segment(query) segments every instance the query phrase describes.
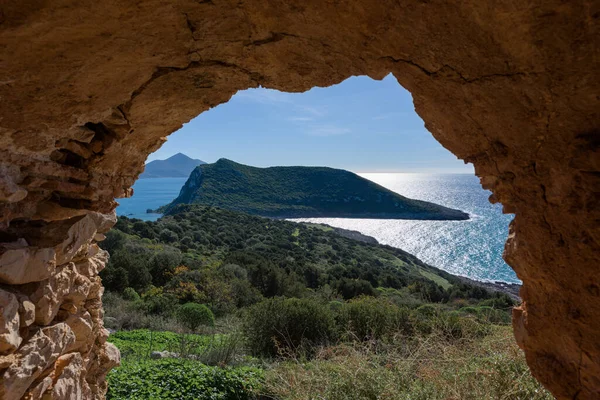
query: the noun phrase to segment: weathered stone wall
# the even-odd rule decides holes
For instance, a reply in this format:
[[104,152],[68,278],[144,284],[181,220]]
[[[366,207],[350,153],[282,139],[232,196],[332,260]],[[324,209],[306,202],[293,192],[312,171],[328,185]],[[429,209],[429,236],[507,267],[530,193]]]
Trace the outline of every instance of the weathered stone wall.
[[0,399],[39,399],[45,392],[49,399],[67,399],[101,397],[106,390],[105,373],[119,362],[118,350],[106,340],[108,334],[102,323],[103,312],[101,298],[103,290],[98,273],[104,266],[109,255],[95,244],[115,222],[115,215],[90,212],[85,215],[54,222],[23,223],[14,221],[10,228],[6,230],[0,262],[0,372],[1,376]]
[[516,214],[504,256],[523,281],[523,305],[514,312],[515,334],[533,372],[558,398],[600,399],[600,155],[600,5],[594,0],[518,0],[449,2],[438,0],[252,0],[244,2],[225,0],[29,0],[0,2],[0,224],[0,303],[0,397],[98,398],[103,396],[105,372],[119,360],[115,348],[107,344],[101,318],[101,284],[97,275],[107,257],[95,244],[114,221],[115,197],[126,197],[148,154],[158,148],[169,134],[200,113],[228,100],[237,90],[260,86],[299,92],[315,86],[329,86],[357,74],[379,79],[391,72],[413,95],[416,109],[433,135],[458,157],[473,163],[484,187],[493,191],[492,201],[502,202],[506,211]]

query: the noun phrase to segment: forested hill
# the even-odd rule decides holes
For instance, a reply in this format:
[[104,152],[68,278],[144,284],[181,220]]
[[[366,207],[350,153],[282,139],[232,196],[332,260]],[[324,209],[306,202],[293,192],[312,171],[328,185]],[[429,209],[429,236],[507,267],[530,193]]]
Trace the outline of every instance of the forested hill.
[[220,159],[216,163],[201,165],[194,169],[178,196],[173,202],[162,209],[168,213],[176,204],[202,204],[269,217],[344,217],[367,218],[447,220],[463,220],[469,218],[468,214],[432,203],[406,198],[349,171],[322,167],[281,167],[259,168],[244,165],[225,159]]
[[228,312],[272,296],[305,297],[316,291],[337,294],[347,299],[363,295],[375,296],[382,291],[391,291],[411,302],[429,301],[445,302],[457,299],[488,299],[501,302],[505,306],[513,303],[508,297],[465,283],[459,278],[427,265],[408,253],[396,248],[353,240],[336,234],[331,227],[263,218],[208,206],[192,205],[178,205],[172,211],[172,215],[166,216],[155,222],[120,217],[115,227],[101,244],[111,255],[107,268],[101,274],[105,287],[111,291],[122,292],[129,286],[142,293],[156,286],[161,292],[180,302],[193,301],[206,303],[217,312]]

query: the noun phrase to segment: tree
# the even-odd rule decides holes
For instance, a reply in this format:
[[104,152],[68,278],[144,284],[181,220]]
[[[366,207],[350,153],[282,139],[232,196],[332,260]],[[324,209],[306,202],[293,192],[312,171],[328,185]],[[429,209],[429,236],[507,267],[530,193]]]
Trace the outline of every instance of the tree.
[[163,286],[171,279],[174,269],[182,263],[182,253],[177,249],[166,245],[163,250],[153,255],[149,262],[149,266],[152,276],[152,281],[155,286]]
[[109,265],[99,274],[102,279],[102,283],[107,290],[116,292],[121,294],[129,285],[128,272],[124,269],[120,267],[115,267],[109,260]]
[[148,251],[137,252],[143,247],[130,245],[123,248],[123,249],[112,254],[105,272],[101,277],[111,282],[105,286],[110,290],[121,292],[129,286],[137,290],[143,291],[152,281],[152,277],[148,269],[147,260]]
[[154,239],[156,235],[155,236],[155,232],[151,229],[150,225],[142,221],[138,221],[133,224],[133,229],[137,234],[143,238],[145,238]]
[[123,248],[123,246],[127,243],[128,239],[126,235],[121,231],[116,229],[112,229],[106,233],[106,237],[104,241],[102,241],[100,246],[105,250],[109,252],[111,255],[115,252]]
[[197,328],[203,325],[214,326],[215,319],[213,313],[206,305],[195,303],[187,303],[181,306],[180,306],[177,312],[177,319],[191,331],[196,332]]
[[336,288],[340,293],[344,299],[348,300],[362,295],[371,296],[376,296],[376,292],[372,286],[370,282],[360,279],[353,279],[343,278],[337,282]]
[[126,287],[123,292],[123,298],[126,300],[132,301],[136,301],[140,300],[140,297],[138,293],[134,289],[130,287]]
[[176,233],[171,230],[167,229],[163,229],[160,233],[159,236],[160,240],[167,243],[172,243],[178,241],[179,237]]

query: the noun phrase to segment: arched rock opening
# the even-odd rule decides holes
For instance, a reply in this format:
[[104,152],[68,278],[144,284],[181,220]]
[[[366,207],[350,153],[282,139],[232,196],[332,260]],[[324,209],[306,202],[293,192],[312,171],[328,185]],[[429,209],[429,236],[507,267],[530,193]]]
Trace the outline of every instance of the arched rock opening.
[[390,72],[413,94],[416,109],[433,135],[456,156],[473,163],[484,187],[493,191],[492,201],[500,201],[508,212],[515,213],[504,256],[523,282],[523,306],[514,311],[515,335],[535,376],[559,398],[591,399],[600,397],[600,228],[600,116],[599,7],[597,1],[521,1],[477,2],[333,0],[329,1],[253,0],[241,3],[226,0],[120,1],[31,0],[9,1],[0,4],[0,99],[1,240],[0,261],[0,349],[1,397],[9,399],[47,394],[52,398],[102,397],[105,389],[104,377],[119,355],[106,341],[101,308],[102,286],[97,274],[107,257],[95,244],[114,223],[114,197],[126,197],[148,154],[160,146],[164,137],[198,114],[229,99],[238,90],[260,85],[285,91],[303,91],[315,86],[328,86],[354,75],[367,75],[378,80]]

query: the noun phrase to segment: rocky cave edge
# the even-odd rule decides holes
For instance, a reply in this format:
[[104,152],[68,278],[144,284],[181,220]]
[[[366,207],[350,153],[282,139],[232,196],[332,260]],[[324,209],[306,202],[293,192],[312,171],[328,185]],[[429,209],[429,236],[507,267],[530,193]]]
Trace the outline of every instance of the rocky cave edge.
[[105,375],[119,360],[118,350],[106,342],[107,333],[102,324],[102,286],[98,275],[108,256],[96,245],[115,222],[115,199],[131,195],[131,186],[142,171],[146,157],[164,142],[166,136],[200,113],[229,100],[236,91],[259,86],[291,92],[335,84],[351,76],[366,75],[378,80],[391,73],[412,93],[416,109],[435,138],[458,157],[474,165],[483,187],[494,192],[489,201],[503,203],[505,212],[514,214],[504,256],[523,282],[523,305],[513,311],[514,336],[525,354],[532,373],[559,399],[600,399],[600,100],[600,8],[598,1],[519,0],[446,2],[438,1],[301,0],[203,0],[145,1],[7,0],[0,5],[0,174],[0,376],[0,398],[54,399],[103,398],[106,390]]

